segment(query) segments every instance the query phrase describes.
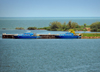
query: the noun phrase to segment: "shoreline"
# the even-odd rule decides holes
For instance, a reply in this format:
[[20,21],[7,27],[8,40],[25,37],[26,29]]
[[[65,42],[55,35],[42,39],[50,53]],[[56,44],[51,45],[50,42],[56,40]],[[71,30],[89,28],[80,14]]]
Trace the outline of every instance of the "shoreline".
[[100,39],[100,33],[82,33],[81,35],[81,39]]
[[93,36],[89,37],[85,36],[86,37],[81,37],[81,39],[100,39],[100,36],[96,37],[91,37]]

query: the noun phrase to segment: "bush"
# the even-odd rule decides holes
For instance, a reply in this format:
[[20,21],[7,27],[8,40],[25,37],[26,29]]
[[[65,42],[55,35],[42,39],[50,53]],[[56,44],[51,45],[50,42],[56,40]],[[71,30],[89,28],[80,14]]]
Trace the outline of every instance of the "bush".
[[97,29],[100,29],[100,22],[94,22],[96,23],[92,23],[90,26],[92,33],[94,31],[95,32],[100,31]]
[[98,29],[97,32],[100,32],[100,29]]
[[91,29],[91,32],[97,32],[97,30],[98,29],[95,28]]
[[48,30],[49,28],[50,27],[45,27],[42,29]]
[[17,27],[15,29],[19,30],[23,30],[25,29],[21,27]]
[[31,30],[36,30],[38,28],[36,27],[29,27],[26,29]]
[[57,22],[51,22],[49,28],[50,26],[50,30],[54,31],[58,31],[56,30],[63,27],[62,26],[61,23],[56,21]]
[[85,29],[83,29],[83,31],[88,31]]
[[67,25],[68,30],[69,29],[75,28],[79,28],[81,27],[77,24],[79,23],[74,22],[70,23],[72,22],[70,20],[68,24]]
[[76,28],[73,30],[78,31],[76,30],[80,31],[83,31],[83,28]]
[[79,23],[73,22],[72,21],[71,28],[78,28],[81,27],[77,24]]

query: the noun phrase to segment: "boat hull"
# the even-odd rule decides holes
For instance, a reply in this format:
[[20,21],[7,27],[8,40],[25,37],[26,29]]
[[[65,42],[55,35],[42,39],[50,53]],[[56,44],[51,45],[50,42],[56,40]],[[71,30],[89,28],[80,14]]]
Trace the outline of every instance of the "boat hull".
[[40,38],[40,36],[14,36],[14,38],[19,39],[33,39]]
[[55,36],[56,38],[65,39],[77,39],[82,37],[80,36]]

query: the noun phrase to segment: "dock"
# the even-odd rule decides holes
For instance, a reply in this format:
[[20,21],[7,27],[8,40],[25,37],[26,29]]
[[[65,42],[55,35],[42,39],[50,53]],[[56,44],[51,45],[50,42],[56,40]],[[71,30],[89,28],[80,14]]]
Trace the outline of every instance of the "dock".
[[[58,35],[56,34],[39,34],[37,35],[42,37],[39,39],[56,39],[55,35]],[[15,39],[14,36],[14,35],[18,35],[16,34],[9,34],[3,33],[2,36],[3,39]]]

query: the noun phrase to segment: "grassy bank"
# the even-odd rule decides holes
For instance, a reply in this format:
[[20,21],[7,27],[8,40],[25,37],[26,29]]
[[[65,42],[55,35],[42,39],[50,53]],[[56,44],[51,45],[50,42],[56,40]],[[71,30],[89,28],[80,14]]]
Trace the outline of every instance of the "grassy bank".
[[89,37],[93,37],[97,36],[95,37],[100,36],[100,33],[82,33],[82,35],[81,33],[82,37],[86,37],[85,36]]
[[100,33],[82,33],[81,35],[82,37],[80,38],[85,39],[93,39],[100,38]]

